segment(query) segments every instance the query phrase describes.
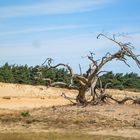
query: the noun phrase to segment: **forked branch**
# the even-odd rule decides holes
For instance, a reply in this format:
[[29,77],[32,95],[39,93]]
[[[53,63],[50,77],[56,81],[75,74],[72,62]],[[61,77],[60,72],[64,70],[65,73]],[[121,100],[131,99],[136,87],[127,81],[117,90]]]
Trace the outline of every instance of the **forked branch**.
[[[121,52],[125,55],[132,58],[136,63],[139,68],[140,68],[140,60],[138,59],[139,55],[135,55],[133,51],[131,50],[135,48],[131,45],[131,43],[130,42],[126,43],[124,43],[116,41],[117,40],[113,37],[114,38],[111,38],[103,34],[99,34],[97,37],[97,39],[101,36],[102,36],[117,44],[121,49]],[[124,62],[126,61],[124,60],[123,60]]]

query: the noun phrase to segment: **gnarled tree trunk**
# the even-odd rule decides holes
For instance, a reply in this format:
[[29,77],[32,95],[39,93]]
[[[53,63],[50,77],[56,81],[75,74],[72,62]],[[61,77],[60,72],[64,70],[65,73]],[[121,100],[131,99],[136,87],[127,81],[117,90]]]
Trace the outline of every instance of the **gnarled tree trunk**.
[[86,93],[87,89],[83,86],[82,85],[79,89],[79,92],[77,96],[76,101],[82,104],[86,104],[87,102],[86,97]]

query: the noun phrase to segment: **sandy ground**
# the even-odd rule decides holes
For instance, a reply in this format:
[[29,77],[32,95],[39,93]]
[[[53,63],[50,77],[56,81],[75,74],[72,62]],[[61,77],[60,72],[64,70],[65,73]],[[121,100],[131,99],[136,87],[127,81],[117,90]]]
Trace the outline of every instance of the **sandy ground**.
[[[78,92],[75,90],[70,90],[62,88],[57,88],[51,87],[53,88],[49,88],[42,86],[36,86],[24,85],[14,84],[0,83],[0,109],[19,109],[32,108],[45,107],[49,107],[55,105],[66,105],[70,103],[69,101],[64,99],[61,95],[63,93],[64,93],[68,96],[74,98],[76,98],[76,96]],[[132,92],[116,90],[108,90],[106,91],[114,96],[114,97],[119,98],[126,96],[140,96],[140,93],[138,92]]]
[[67,95],[71,97],[75,97],[77,95],[77,91],[60,88],[49,88],[41,86],[20,85],[16,84],[10,84],[0,83],[0,108],[3,109],[21,109],[34,108],[43,107],[47,107],[55,105],[64,105],[69,104],[69,101],[66,100],[62,97],[61,96],[62,93],[66,93]]
[[[62,93],[66,93],[66,95],[70,97],[75,98],[77,94],[77,91],[60,88],[49,88],[41,86],[35,86],[12,84],[8,84],[0,83],[0,132],[26,132],[33,131],[31,132],[50,131],[80,131],[86,133],[92,134],[107,135],[111,135],[137,138],[140,139],[140,106],[136,105],[126,104],[127,105],[110,104],[95,106],[81,107],[83,106],[74,106],[70,105],[70,102],[65,99],[61,96]],[[107,90],[107,92],[113,95],[117,98],[128,96],[136,96],[140,97],[140,92],[132,92],[116,90]],[[30,116],[26,117],[21,116],[21,113],[27,111],[29,112]]]

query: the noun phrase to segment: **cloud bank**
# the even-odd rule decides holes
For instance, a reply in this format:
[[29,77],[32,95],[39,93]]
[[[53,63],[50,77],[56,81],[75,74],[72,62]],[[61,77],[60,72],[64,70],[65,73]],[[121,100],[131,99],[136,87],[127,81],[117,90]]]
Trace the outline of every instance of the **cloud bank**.
[[39,3],[39,2],[34,4],[22,5],[0,7],[0,17],[6,18],[9,17],[29,16],[45,15],[52,14],[63,14],[79,12],[89,11],[97,9],[110,2],[110,0],[66,0],[54,0],[46,2]]

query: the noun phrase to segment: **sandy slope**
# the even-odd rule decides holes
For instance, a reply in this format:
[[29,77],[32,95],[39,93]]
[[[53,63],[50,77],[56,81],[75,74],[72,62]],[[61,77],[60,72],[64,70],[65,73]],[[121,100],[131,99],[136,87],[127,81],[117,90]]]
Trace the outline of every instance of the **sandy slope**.
[[60,96],[62,92],[67,92],[67,94],[71,94],[75,92],[74,90],[69,90],[61,88],[57,88],[51,87],[53,88],[48,88],[44,86],[36,86],[26,85],[14,84],[0,83],[0,97],[6,96],[15,97],[41,97],[56,96]]
[[48,88],[44,86],[34,86],[26,85],[12,84],[0,83],[0,108],[11,109],[19,109],[32,108],[43,107],[47,107],[55,105],[65,105],[69,103],[70,102],[66,100],[62,97],[61,96],[62,92],[65,93],[70,96],[75,96],[77,93],[77,91],[64,89],[60,88]]

